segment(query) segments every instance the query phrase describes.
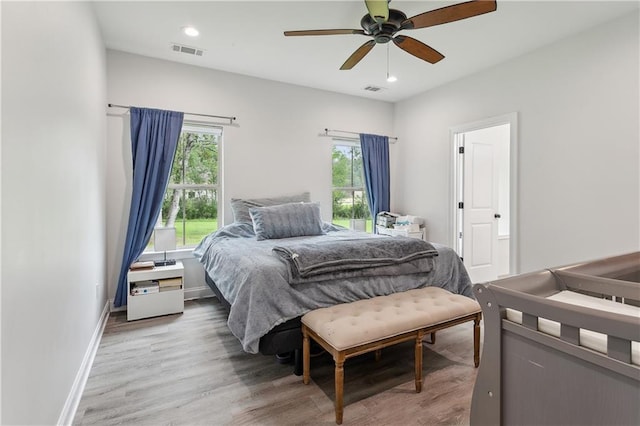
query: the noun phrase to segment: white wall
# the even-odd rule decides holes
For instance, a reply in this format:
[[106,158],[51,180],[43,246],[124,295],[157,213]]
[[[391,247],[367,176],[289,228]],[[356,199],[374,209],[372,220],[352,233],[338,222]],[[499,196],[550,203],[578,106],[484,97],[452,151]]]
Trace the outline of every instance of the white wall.
[[396,160],[405,172],[395,175],[393,188],[398,208],[426,218],[431,240],[451,245],[450,211],[451,155],[449,132],[450,127],[516,111],[519,115],[518,206],[518,261],[522,272],[636,250],[640,249],[639,102],[639,73],[638,14],[635,13],[479,73],[398,103],[395,109],[395,132],[400,138]]
[[86,3],[2,2],[2,9],[2,264],[2,424],[53,424],[57,422],[98,322],[106,300],[105,285],[105,132],[106,69],[104,48],[90,5]]
[[[324,219],[330,221],[331,191],[331,139],[317,136],[325,128],[390,134],[393,122],[393,104],[301,87],[109,50],[107,56],[108,102],[116,104],[152,107],[197,113],[236,116],[238,127],[224,127],[222,180],[224,189],[222,218],[226,224],[232,221],[229,206],[230,198],[282,195],[310,190],[312,200],[320,202]],[[122,110],[113,109],[108,119],[107,191],[108,267],[109,297],[114,298],[121,261],[131,194],[131,155],[128,116],[122,116]],[[186,297],[195,296],[204,285],[204,272],[195,259],[185,260],[186,276],[185,283]],[[394,144],[389,155],[394,156]]]

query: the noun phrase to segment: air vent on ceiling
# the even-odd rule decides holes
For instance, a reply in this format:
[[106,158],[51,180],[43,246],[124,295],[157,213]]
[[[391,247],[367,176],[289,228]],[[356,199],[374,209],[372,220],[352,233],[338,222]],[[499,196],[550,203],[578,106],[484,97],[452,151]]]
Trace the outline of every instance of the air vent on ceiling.
[[376,86],[370,85],[364,88],[365,91],[368,91],[375,92],[383,90],[384,88]]
[[192,55],[199,56],[203,56],[203,50],[198,48],[172,43],[171,47],[173,51]]

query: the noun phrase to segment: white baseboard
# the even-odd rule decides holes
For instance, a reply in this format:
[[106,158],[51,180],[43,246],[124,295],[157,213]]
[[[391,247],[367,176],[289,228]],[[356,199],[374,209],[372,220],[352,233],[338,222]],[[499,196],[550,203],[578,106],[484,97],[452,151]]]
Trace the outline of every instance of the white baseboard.
[[99,321],[94,332],[82,362],[64,406],[58,420],[57,425],[70,425],[72,424],[92,366],[100,343],[103,332],[109,316],[111,302],[107,301],[104,307]]
[[119,312],[128,310],[126,305],[123,305],[119,307],[115,307],[113,298],[112,300],[109,301],[110,307],[110,311],[113,312]]

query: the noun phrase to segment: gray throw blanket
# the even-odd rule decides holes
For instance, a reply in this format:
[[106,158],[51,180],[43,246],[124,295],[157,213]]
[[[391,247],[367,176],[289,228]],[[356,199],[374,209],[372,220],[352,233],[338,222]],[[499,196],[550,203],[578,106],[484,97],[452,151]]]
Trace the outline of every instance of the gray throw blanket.
[[311,243],[306,242],[284,246],[275,246],[271,249],[287,267],[289,284],[296,284],[354,277],[375,276],[388,276],[425,273],[431,271],[433,264],[432,258],[438,255],[437,250],[429,243],[418,239],[401,237],[386,237],[365,240],[361,239],[352,240],[330,241]]

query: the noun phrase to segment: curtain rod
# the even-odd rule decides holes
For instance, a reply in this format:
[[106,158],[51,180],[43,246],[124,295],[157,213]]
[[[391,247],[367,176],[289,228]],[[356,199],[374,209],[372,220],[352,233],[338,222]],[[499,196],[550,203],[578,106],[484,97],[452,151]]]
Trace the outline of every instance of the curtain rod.
[[[183,114],[195,116],[209,117],[214,118],[219,118],[229,120],[229,124],[233,124],[237,117],[225,116],[195,113],[185,112]],[[128,106],[115,104],[108,103],[108,107],[112,107],[130,109],[131,107],[132,106]]]
[[[340,137],[340,135],[330,135],[329,132],[334,132],[350,134],[356,135],[360,135],[361,134],[357,132],[338,130],[334,130],[326,128],[324,130],[324,134],[320,134],[320,136],[329,137]],[[398,139],[397,137],[387,136],[390,142],[391,143],[395,143]],[[355,139],[357,138],[352,138]]]

